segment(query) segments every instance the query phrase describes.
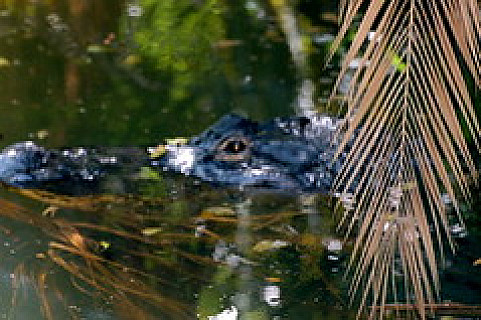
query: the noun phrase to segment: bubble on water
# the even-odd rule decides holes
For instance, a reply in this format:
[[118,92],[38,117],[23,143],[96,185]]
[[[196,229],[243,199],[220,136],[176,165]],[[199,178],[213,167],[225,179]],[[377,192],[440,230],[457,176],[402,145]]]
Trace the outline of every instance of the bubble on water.
[[127,10],[128,16],[133,17],[138,17],[142,16],[143,11],[141,6],[140,6],[136,4],[129,4],[127,8]]

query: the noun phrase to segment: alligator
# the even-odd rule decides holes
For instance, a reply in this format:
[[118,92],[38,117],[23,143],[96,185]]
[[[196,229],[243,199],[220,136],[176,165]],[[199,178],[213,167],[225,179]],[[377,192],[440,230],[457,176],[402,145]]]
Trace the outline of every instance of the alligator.
[[136,148],[99,149],[93,148],[78,148],[59,150],[48,150],[30,141],[19,142],[4,148],[0,154],[0,180],[9,185],[24,188],[53,189],[72,194],[76,193],[73,189],[80,185],[83,190],[94,190],[98,182],[122,172],[138,171],[140,167],[147,166],[163,172],[176,172],[195,177],[217,186],[250,187],[291,191],[312,191],[326,193],[330,190],[335,174],[339,171],[343,161],[342,156],[333,162],[336,134],[340,119],[320,115],[313,118],[297,117],[276,118],[265,122],[257,122],[238,115],[228,114],[202,133],[183,144],[175,143],[164,145],[161,152]]

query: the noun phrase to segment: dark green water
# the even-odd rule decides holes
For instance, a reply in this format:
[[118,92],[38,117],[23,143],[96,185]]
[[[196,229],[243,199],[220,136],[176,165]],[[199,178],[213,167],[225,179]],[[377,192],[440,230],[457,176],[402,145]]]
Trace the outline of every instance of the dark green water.
[[[342,274],[347,258],[333,234],[335,216],[328,198],[244,194],[233,191],[215,189],[192,180],[144,172],[135,195],[106,198],[75,199],[34,194],[19,195],[15,190],[0,189],[0,319],[350,319],[356,313],[348,309]],[[258,120],[294,113],[294,104],[301,79],[271,2],[248,0],[233,3],[218,0],[58,1],[3,1],[0,6],[0,148],[17,141],[32,140],[50,148],[72,146],[150,146],[159,144],[166,138],[187,137],[197,134],[226,113],[233,112]],[[301,1],[295,10],[299,10],[298,23],[302,26],[311,65],[319,65],[335,27],[332,17],[335,7],[312,1]],[[316,108],[321,109],[335,75],[326,71],[321,76],[320,67],[308,71],[316,83]]]
[[[0,71],[2,85],[0,93],[2,145],[48,132],[45,144],[53,146],[78,145],[133,145],[157,143],[166,137],[191,135],[205,128],[221,115],[230,112],[243,113],[257,119],[292,113],[292,105],[296,83],[295,71],[289,57],[289,52],[272,17],[261,7],[247,10],[244,6],[226,6],[216,1],[196,4],[191,1],[170,2],[144,5],[140,17],[134,12],[128,15],[128,4],[114,1],[106,1],[83,8],[80,0],[78,4],[35,5],[19,2],[2,11],[1,30],[2,65]],[[133,12],[137,5],[131,4]]]
[[[150,180],[142,181],[136,196],[107,201],[88,211],[74,210],[63,204],[56,205],[54,217],[41,214],[50,204],[2,190],[2,246],[0,318],[13,319],[170,319],[202,318],[238,314],[238,319],[336,319],[347,316],[340,287],[340,252],[329,253],[321,243],[328,241],[330,213],[324,209],[322,218],[318,208],[325,207],[326,199],[309,203],[307,212],[295,197],[259,196],[216,190],[188,181],[154,175]],[[274,10],[267,2],[241,1],[235,5],[217,1],[93,1],[3,1],[0,7],[0,147],[22,140],[31,140],[48,147],[83,146],[155,146],[166,138],[191,136],[203,130],[224,114],[234,112],[259,120],[293,113],[299,78]],[[20,214],[10,207],[13,202],[26,211]],[[102,260],[92,262],[84,253],[88,252]],[[315,28],[311,37],[322,34]],[[311,48],[320,54],[323,47]],[[322,13],[320,4],[314,8]]]

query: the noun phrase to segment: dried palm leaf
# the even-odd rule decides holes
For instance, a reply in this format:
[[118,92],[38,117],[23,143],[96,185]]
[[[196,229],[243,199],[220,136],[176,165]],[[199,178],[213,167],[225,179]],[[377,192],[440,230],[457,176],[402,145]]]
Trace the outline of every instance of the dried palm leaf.
[[[479,153],[481,134],[465,78],[471,76],[477,86],[481,86],[481,20],[479,3],[475,0],[426,1],[422,0],[395,0],[391,1],[371,0],[368,5],[353,41],[347,53],[336,84],[337,88],[353,59],[359,59],[360,65],[353,76],[349,90],[345,97],[347,108],[341,140],[336,157],[346,152],[346,160],[334,184],[334,191],[341,194],[350,193],[357,204],[353,210],[346,210],[340,226],[348,235],[355,232],[357,238],[349,265],[349,271],[352,276],[351,297],[356,298],[358,289],[365,286],[360,298],[361,305],[369,304],[380,305],[369,317],[383,316],[387,299],[397,301],[403,295],[407,303],[416,303],[418,315],[426,317],[426,305],[432,305],[439,296],[440,287],[437,270],[437,258],[444,259],[444,248],[447,243],[453,251],[455,246],[450,234],[450,214],[443,199],[450,198],[456,217],[462,223],[459,201],[470,199],[469,178],[474,178],[477,173],[465,135],[467,131]],[[360,0],[346,0],[341,3],[340,13],[342,23],[328,58],[333,56],[364,2]],[[399,264],[403,274],[402,282],[393,267]],[[471,75],[463,74],[463,63]],[[369,33],[375,34],[369,42]],[[334,89],[331,98],[338,94]]]

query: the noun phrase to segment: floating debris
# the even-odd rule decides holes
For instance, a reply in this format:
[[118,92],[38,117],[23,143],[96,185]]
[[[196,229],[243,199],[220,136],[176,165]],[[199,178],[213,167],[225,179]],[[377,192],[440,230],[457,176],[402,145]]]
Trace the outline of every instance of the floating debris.
[[0,57],[0,68],[7,67],[9,67],[11,64],[10,60],[8,60],[8,59],[4,57]]
[[148,154],[149,152],[150,158],[157,158],[163,155],[166,151],[165,145],[159,145],[155,147],[148,148],[147,150]]
[[259,242],[251,249],[255,252],[259,252],[272,251],[280,249],[289,246],[290,244],[289,242],[281,240],[263,240]]
[[152,236],[156,234],[161,233],[163,231],[161,227],[148,227],[143,229],[142,228],[141,234],[145,236]]
[[200,215],[202,218],[206,219],[214,217],[232,217],[236,215],[236,214],[235,210],[229,207],[225,207],[220,206],[216,207],[210,207],[203,210],[202,211]]
[[105,241],[100,241],[99,244],[102,250],[104,251],[110,248],[111,246],[111,244],[109,242]]

